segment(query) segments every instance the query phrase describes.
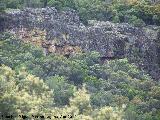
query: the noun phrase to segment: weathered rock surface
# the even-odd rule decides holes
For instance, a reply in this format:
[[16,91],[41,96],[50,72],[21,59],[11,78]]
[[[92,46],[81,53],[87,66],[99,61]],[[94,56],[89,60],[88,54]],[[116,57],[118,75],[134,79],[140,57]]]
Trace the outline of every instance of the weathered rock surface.
[[22,28],[26,28],[30,30],[37,28],[46,31],[46,40],[51,41],[55,45],[63,45],[67,43],[72,46],[79,46],[83,50],[87,52],[90,51],[98,51],[103,56],[107,56],[109,51],[113,52],[115,57],[122,58],[126,57],[132,62],[138,65],[142,68],[146,70],[156,79],[160,79],[160,71],[158,65],[158,48],[156,44],[155,45],[155,40],[159,39],[157,32],[159,28],[153,29],[153,27],[137,28],[125,23],[121,24],[117,24],[109,22],[89,21],[89,26],[84,26],[80,21],[78,16],[74,10],[62,11],[58,11],[54,8],[42,8],[32,9],[28,8],[23,10],[8,12],[6,16],[8,16],[4,23],[8,22],[5,24],[5,28],[15,32],[21,30]]

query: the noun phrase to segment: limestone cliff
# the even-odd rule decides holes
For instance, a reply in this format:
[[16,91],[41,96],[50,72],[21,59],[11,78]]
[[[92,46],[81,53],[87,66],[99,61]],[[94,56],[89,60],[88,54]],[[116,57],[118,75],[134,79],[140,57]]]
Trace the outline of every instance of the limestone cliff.
[[[4,25],[3,28],[15,34],[18,34],[21,38],[26,37],[24,33],[28,33],[36,29],[37,30],[41,31],[42,38],[37,38],[32,41],[39,41],[39,45],[43,47],[46,51],[51,52],[62,51],[58,53],[63,53],[64,51],[69,52],[74,52],[77,47],[81,48],[84,52],[95,51],[100,52],[101,56],[108,56],[111,52],[113,56],[117,58],[117,59],[126,57],[132,62],[136,64],[141,68],[144,69],[152,75],[156,80],[160,79],[160,71],[158,65],[158,47],[155,41],[159,39],[159,35],[158,31],[159,27],[155,27],[151,26],[140,28],[132,26],[126,23],[112,23],[108,21],[104,22],[96,21],[92,21],[94,20],[89,21],[89,26],[84,26],[80,21],[78,16],[74,10],[62,11],[58,11],[53,7],[51,8],[40,8],[34,9],[28,8],[23,10],[19,10],[6,13],[2,24]],[[36,32],[31,36],[40,36],[40,33]]]

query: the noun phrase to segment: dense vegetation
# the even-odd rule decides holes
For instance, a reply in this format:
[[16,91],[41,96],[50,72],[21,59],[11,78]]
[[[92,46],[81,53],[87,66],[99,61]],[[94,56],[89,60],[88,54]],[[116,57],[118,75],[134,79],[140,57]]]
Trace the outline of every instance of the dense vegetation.
[[[100,61],[100,54],[95,51],[84,53],[75,54],[69,58],[64,57],[63,55],[51,54],[45,56],[42,49],[33,45],[24,43],[10,34],[4,32],[0,33],[0,120],[2,119],[1,115],[26,115],[30,120],[36,115],[43,116],[53,119],[57,117],[59,118],[65,116],[69,118],[73,117],[74,120],[119,120],[123,119],[130,120],[160,120],[160,83],[154,80],[144,71],[139,70],[137,66],[128,62],[127,58],[108,61],[102,65]],[[46,6],[55,7],[60,10],[75,9],[78,13],[82,22],[87,25],[89,20],[93,19],[103,21],[109,21],[121,23],[125,22],[139,27],[147,25],[160,25],[160,4],[153,4],[148,0],[0,0],[0,14],[11,9],[21,9],[25,7],[41,8]],[[160,39],[157,39],[156,42],[160,49]],[[13,119],[17,120],[20,118],[15,118]]]
[[123,116],[123,112],[124,111],[119,108],[108,107],[104,107],[97,109],[93,109],[90,105],[90,96],[84,88],[78,90],[74,89],[74,93],[72,98],[70,98],[69,103],[68,105],[60,108],[56,107],[54,103],[53,91],[49,89],[47,85],[41,80],[37,77],[31,75],[24,71],[19,72],[21,71],[16,72],[5,66],[1,66],[0,69],[0,90],[1,88],[0,110],[2,115],[12,115],[14,119],[21,118],[22,114],[23,116],[22,118],[34,119],[36,118],[40,119],[41,118],[49,118],[54,119],[61,118],[65,116],[67,118],[73,118],[76,120],[92,120],[113,119],[121,119]]
[[127,59],[112,60],[103,65],[99,64],[99,53],[95,52],[78,54],[68,59],[62,56],[52,54],[48,56],[44,56],[41,49],[31,45],[23,43],[7,33],[1,34],[0,47],[0,65],[1,63],[0,72],[0,97],[0,114],[15,114],[13,115],[24,114],[30,116],[31,114],[46,115],[44,116],[51,115],[51,116],[58,115],[77,115],[73,118],[76,120],[117,120],[125,117],[128,120],[159,120],[160,116],[160,88],[159,83],[154,81],[143,71],[139,71],[137,67],[133,64],[128,63]]
[[93,19],[106,21],[107,20],[115,22],[125,22],[130,23],[136,26],[143,26],[146,24],[156,25],[160,25],[160,4],[152,4],[147,0],[1,0],[0,5],[0,9],[3,10],[7,8],[13,8],[34,7],[40,7],[53,6],[57,8],[58,9],[62,10],[70,8],[77,10],[78,13],[82,21],[86,24],[87,24],[87,20]]

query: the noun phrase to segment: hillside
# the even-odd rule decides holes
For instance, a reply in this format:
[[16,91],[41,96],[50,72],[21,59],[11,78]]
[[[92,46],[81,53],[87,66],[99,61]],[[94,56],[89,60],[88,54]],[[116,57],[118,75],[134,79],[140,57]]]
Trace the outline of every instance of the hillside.
[[160,8],[159,1],[116,0],[112,1],[106,0],[37,0],[30,1],[20,0],[8,0],[6,1],[2,0],[0,3],[0,58],[0,119],[4,119],[8,116],[9,119],[18,120],[21,118],[26,119],[54,119],[93,120],[159,120],[160,118],[160,44]]

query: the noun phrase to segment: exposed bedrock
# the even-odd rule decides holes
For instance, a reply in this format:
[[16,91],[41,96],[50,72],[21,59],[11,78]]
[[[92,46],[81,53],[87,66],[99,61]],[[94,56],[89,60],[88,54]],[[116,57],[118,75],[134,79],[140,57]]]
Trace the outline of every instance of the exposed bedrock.
[[154,42],[159,40],[160,33],[158,32],[160,28],[156,26],[149,26],[141,28],[135,27],[126,23],[114,23],[107,21],[108,22],[92,21],[94,20],[89,21],[89,26],[85,26],[81,23],[77,14],[75,10],[62,11],[57,11],[54,7],[50,8],[39,8],[35,9],[27,8],[23,10],[19,10],[6,13],[4,18],[1,24],[6,25],[2,27],[13,32],[18,31],[23,28],[26,28],[31,30],[36,28],[46,31],[46,41],[53,41],[52,43],[57,45],[61,45],[68,44],[74,46],[79,46],[82,50],[86,52],[93,51],[98,51],[103,56],[108,56],[108,52],[112,52],[112,56],[117,58],[121,58],[128,57],[129,61],[134,63],[149,72],[156,80],[160,79],[160,71],[158,65],[159,60],[158,55],[160,51],[160,47]]

